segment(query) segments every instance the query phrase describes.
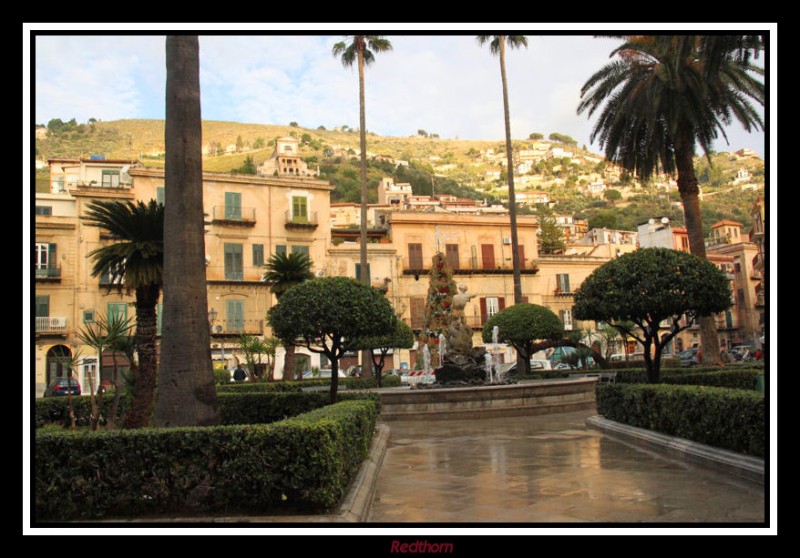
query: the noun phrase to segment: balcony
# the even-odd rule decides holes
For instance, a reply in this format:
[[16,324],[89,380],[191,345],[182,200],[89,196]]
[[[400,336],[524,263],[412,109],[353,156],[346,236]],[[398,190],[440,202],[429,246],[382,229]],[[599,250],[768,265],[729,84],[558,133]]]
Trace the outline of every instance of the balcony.
[[56,266],[53,267],[37,268],[36,267],[34,276],[36,281],[45,282],[60,282],[61,278],[61,268]]
[[231,268],[220,265],[214,266],[210,265],[206,267],[206,278],[209,283],[213,282],[218,283],[223,282],[228,283],[232,282],[239,283],[251,283],[255,282],[262,283],[261,279],[264,273],[264,267],[258,266],[246,266],[235,268]]
[[[489,274],[508,274],[513,272],[513,266],[510,257],[505,262],[498,259],[493,263],[491,267],[485,266],[478,258],[468,257],[464,257],[457,260],[448,259],[452,268],[454,275]],[[430,273],[430,260],[421,262],[404,256],[401,262],[404,275],[423,275]],[[521,265],[520,273],[531,275],[536,274],[539,270],[538,264],[526,259]]]
[[67,317],[47,317],[35,317],[35,333],[45,335],[67,335]]
[[255,208],[242,207],[236,206],[215,206],[212,208],[211,223],[217,225],[221,225],[245,227],[254,227],[256,223],[256,215]]
[[293,215],[291,211],[287,210],[285,213],[285,228],[289,230],[299,230],[314,231],[318,226],[317,212],[304,215]]
[[758,307],[762,307],[762,309],[765,305],[765,298],[763,290],[756,293],[755,306]]
[[244,334],[249,335],[264,335],[264,320],[223,320],[217,319],[211,326],[210,330],[212,338],[225,336],[226,337],[237,337]]

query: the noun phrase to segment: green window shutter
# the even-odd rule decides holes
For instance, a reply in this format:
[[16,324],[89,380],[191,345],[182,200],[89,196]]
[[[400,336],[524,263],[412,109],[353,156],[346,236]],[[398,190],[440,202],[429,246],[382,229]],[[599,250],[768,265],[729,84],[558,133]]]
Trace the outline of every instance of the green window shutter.
[[310,253],[309,248],[308,246],[292,246],[291,251],[291,253],[300,253],[304,254],[308,257],[310,257]]
[[296,223],[307,223],[308,221],[307,198],[303,196],[292,196],[292,221]]
[[127,318],[127,303],[108,303],[107,308],[107,319],[109,322],[118,321],[125,321]]
[[49,295],[36,295],[35,300],[35,317],[49,317]]
[[239,333],[244,331],[244,302],[237,300],[228,300],[226,303],[226,315],[227,327],[226,331],[229,333]]
[[234,220],[239,221],[242,219],[241,202],[241,193],[233,192],[225,192],[225,220]]
[[261,244],[252,244],[252,250],[253,266],[260,267],[264,265],[264,246]]
[[165,188],[163,187],[157,187],[156,190],[156,202],[163,205],[165,202]]
[[278,254],[286,255],[287,253],[287,249],[286,245],[276,245],[275,249],[275,253]]
[[[361,264],[356,262],[355,267],[355,278],[360,281],[361,279]],[[370,280],[371,280],[371,270],[369,262],[367,265],[367,275]]]
[[241,244],[225,243],[224,246],[224,264],[225,278],[228,280],[243,280],[243,252]]
[[57,266],[57,245],[51,242],[48,246],[48,266],[47,264],[48,269],[55,269]]
[[163,303],[159,302],[157,305],[157,310],[156,308],[157,316],[157,335],[161,335],[162,333],[162,321],[163,307]]

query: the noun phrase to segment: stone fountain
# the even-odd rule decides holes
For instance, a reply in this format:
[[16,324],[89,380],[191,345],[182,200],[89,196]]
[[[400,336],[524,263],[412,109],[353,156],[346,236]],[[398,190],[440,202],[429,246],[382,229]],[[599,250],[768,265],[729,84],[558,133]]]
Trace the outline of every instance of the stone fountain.
[[466,294],[466,285],[460,285],[458,294],[453,297],[449,325],[443,336],[445,349],[440,351],[440,367],[435,370],[437,384],[446,384],[451,383],[479,385],[486,383],[487,369],[486,348],[472,346],[472,329],[467,325],[464,313],[465,305],[477,295],[471,294]]

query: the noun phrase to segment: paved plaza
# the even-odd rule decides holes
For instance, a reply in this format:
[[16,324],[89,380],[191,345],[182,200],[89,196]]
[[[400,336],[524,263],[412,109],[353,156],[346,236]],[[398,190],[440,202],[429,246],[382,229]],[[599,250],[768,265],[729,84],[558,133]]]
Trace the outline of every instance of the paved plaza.
[[595,410],[545,415],[475,420],[389,421],[390,441],[380,472],[368,521],[372,523],[577,523],[761,523],[765,521],[765,490],[762,485],[618,441],[585,426],[585,421]]

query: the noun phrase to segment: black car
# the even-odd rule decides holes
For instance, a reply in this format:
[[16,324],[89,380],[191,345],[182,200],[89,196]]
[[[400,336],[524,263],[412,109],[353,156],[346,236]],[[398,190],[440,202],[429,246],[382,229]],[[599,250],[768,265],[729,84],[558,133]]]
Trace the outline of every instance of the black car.
[[59,377],[50,384],[46,389],[44,393],[44,397],[57,396],[65,396],[69,394],[77,396],[81,396],[81,387],[78,381],[74,379],[69,380],[65,377]]

